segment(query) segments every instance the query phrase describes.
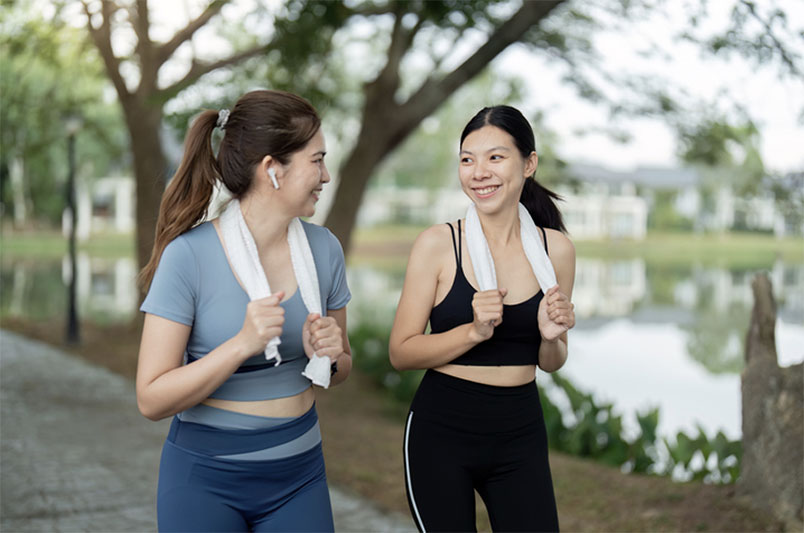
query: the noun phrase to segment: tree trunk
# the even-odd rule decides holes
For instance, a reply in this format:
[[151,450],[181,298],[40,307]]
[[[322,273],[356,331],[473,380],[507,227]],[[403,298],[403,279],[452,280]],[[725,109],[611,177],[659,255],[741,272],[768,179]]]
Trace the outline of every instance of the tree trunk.
[[124,112],[131,137],[131,144],[136,185],[136,248],[138,265],[140,269],[148,262],[153,246],[158,212],[167,177],[167,161],[162,149],[160,138],[160,130],[162,118],[162,110],[160,105],[151,105],[133,98],[123,103]]
[[770,512],[784,522],[788,531],[802,531],[804,524],[804,367],[801,363],[784,368],[778,367],[775,341],[776,307],[770,281],[766,274],[757,274],[752,283],[755,301],[746,342],[746,364],[741,377],[743,449],[740,477],[737,484],[738,493],[748,497],[753,505]]
[[10,180],[12,192],[13,212],[14,227],[19,228],[24,227],[27,221],[27,197],[25,188],[24,169],[24,162],[22,158],[15,155],[11,157],[9,169]]
[[517,13],[499,27],[479,49],[462,64],[439,80],[429,79],[404,103],[397,103],[396,95],[400,79],[398,69],[402,56],[389,53],[387,66],[375,80],[365,86],[365,104],[362,116],[361,130],[356,145],[340,169],[340,180],[331,209],[324,223],[341,242],[345,253],[349,253],[352,232],[365,191],[371,177],[382,160],[407,138],[420,122],[432,113],[462,86],[485,68],[491,60],[511,44],[522,38],[526,31],[547,17],[563,0],[553,0],[541,2],[531,1],[524,4]]
[[348,157],[341,166],[339,173],[340,179],[333,203],[324,225],[333,232],[340,241],[346,254],[350,249],[352,232],[368,184],[378,166],[415,128],[419,124],[420,118],[399,113],[399,108],[389,94],[376,84],[366,86],[366,103],[363,111],[361,128],[357,143]]

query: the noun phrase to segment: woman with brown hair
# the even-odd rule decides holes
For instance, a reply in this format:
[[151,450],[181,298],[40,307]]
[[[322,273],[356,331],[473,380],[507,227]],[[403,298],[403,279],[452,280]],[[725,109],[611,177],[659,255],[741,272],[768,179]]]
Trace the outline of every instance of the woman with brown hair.
[[427,369],[409,411],[403,444],[408,501],[416,524],[421,531],[475,531],[475,490],[485,501],[493,531],[557,531],[559,525],[548,459],[547,438],[535,377],[536,367],[551,373],[563,365],[567,357],[567,331],[576,324],[571,298],[575,268],[575,249],[565,234],[561,215],[554,201],[557,197],[533,179],[538,164],[533,130],[519,111],[506,105],[481,109],[466,125],[460,139],[459,179],[464,192],[472,202],[464,220],[430,227],[419,236],[412,249],[390,340],[390,360],[397,369]]
[[[346,283],[343,252],[337,239],[325,228],[300,221],[298,217],[313,215],[322,186],[331,180],[323,160],[326,150],[317,112],[306,100],[288,92],[261,90],[242,95],[231,111],[203,111],[187,133],[183,160],[162,198],[152,258],[140,275],[148,292],[141,309],[145,314],[136,382],[139,410],[151,420],[173,417],[159,467],[158,522],[161,531],[333,531],[333,524],[308,361],[326,360],[324,385],[341,383],[351,372],[351,353],[346,331],[346,306],[351,296]],[[235,197],[220,218],[203,223],[214,187],[220,183]],[[217,157],[211,145],[215,128],[224,130]]]

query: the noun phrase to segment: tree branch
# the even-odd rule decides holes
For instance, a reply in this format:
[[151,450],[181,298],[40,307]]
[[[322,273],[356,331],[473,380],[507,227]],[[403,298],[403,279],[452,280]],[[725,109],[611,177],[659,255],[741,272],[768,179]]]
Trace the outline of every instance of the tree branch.
[[132,25],[137,36],[137,51],[140,56],[148,55],[151,50],[151,42],[149,32],[150,21],[147,0],[136,0],[133,13],[131,13]]
[[169,99],[179,92],[193,83],[202,76],[214,70],[238,63],[251,57],[257,56],[268,51],[271,43],[263,45],[257,46],[222,59],[210,62],[199,62],[194,60],[189,70],[182,79],[169,86],[156,91],[155,96],[160,100],[165,101]]
[[165,63],[173,54],[180,45],[192,38],[195,32],[205,25],[209,20],[220,12],[222,8],[229,0],[215,0],[209,4],[201,14],[187,24],[184,28],[180,30],[168,41],[158,47],[156,55],[156,63],[158,67]]
[[105,0],[102,4],[101,16],[102,18],[100,26],[96,28],[92,23],[92,18],[93,14],[85,0],[81,0],[87,19],[87,27],[90,34],[103,59],[107,73],[116,89],[118,96],[122,101],[131,96],[131,95],[120,72],[120,60],[114,54],[111,42],[111,17],[118,7]]
[[747,8],[752,17],[760,23],[764,28],[767,36],[770,38],[779,54],[783,63],[789,68],[792,74],[799,75],[800,73],[795,61],[789,54],[787,50],[774,33],[772,28],[770,22],[762,18],[757,12],[754,3],[743,0],[741,3]]
[[392,31],[391,40],[387,54],[387,61],[385,66],[374,81],[390,94],[395,94],[399,86],[400,78],[399,69],[403,58],[412,45],[415,36],[422,27],[425,21],[421,15],[412,29],[406,30],[402,24],[402,19],[406,13],[401,9],[396,9],[394,24]]
[[519,11],[497,28],[487,41],[458,67],[443,78],[437,81],[432,77],[428,78],[416,93],[411,96],[404,106],[417,115],[426,116],[457,89],[480,72],[492,60],[507,47],[521,38],[531,27],[547,17],[554,9],[566,0],[553,0],[549,1],[525,1]]

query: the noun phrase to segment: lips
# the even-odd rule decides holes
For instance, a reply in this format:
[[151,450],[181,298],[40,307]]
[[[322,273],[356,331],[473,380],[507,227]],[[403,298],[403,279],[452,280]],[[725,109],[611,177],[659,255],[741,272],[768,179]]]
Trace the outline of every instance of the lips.
[[474,188],[472,189],[474,193],[477,198],[482,199],[488,198],[492,196],[500,189],[501,185],[495,185],[491,186],[488,186],[480,188]]

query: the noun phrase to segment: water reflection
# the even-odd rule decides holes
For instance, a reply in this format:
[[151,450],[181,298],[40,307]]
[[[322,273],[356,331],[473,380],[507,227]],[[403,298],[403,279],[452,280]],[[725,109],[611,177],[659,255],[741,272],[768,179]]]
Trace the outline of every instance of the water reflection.
[[[598,399],[613,402],[628,425],[636,411],[659,405],[661,409],[660,434],[669,435],[680,429],[692,430],[700,422],[711,434],[720,428],[733,438],[740,435],[740,395],[739,374],[743,360],[743,344],[752,304],[750,282],[755,271],[740,268],[656,264],[640,258],[618,260],[578,257],[573,298],[579,320],[571,340],[571,357],[562,372],[581,389],[593,393]],[[39,320],[64,319],[69,262],[4,258],[0,266],[0,314]],[[133,258],[99,258],[80,253],[77,264],[77,290],[80,317],[103,323],[129,320],[137,313],[138,294],[135,284],[136,266]],[[365,321],[390,327],[404,280],[404,259],[389,268],[362,263],[348,265],[348,279],[354,297],[350,306],[350,325],[357,325]],[[804,264],[787,264],[777,261],[768,267],[778,305],[777,347],[781,363],[785,366],[804,360]]]
[[[70,278],[70,262],[66,256],[61,262],[24,259],[4,258],[0,272],[0,309],[3,315],[39,320],[57,320],[64,317],[66,304],[66,288]],[[99,323],[121,322],[130,320],[136,311],[138,294],[135,283],[136,271],[135,261],[130,257],[112,258],[98,258],[82,253],[77,256],[76,293],[80,320],[89,319]]]

